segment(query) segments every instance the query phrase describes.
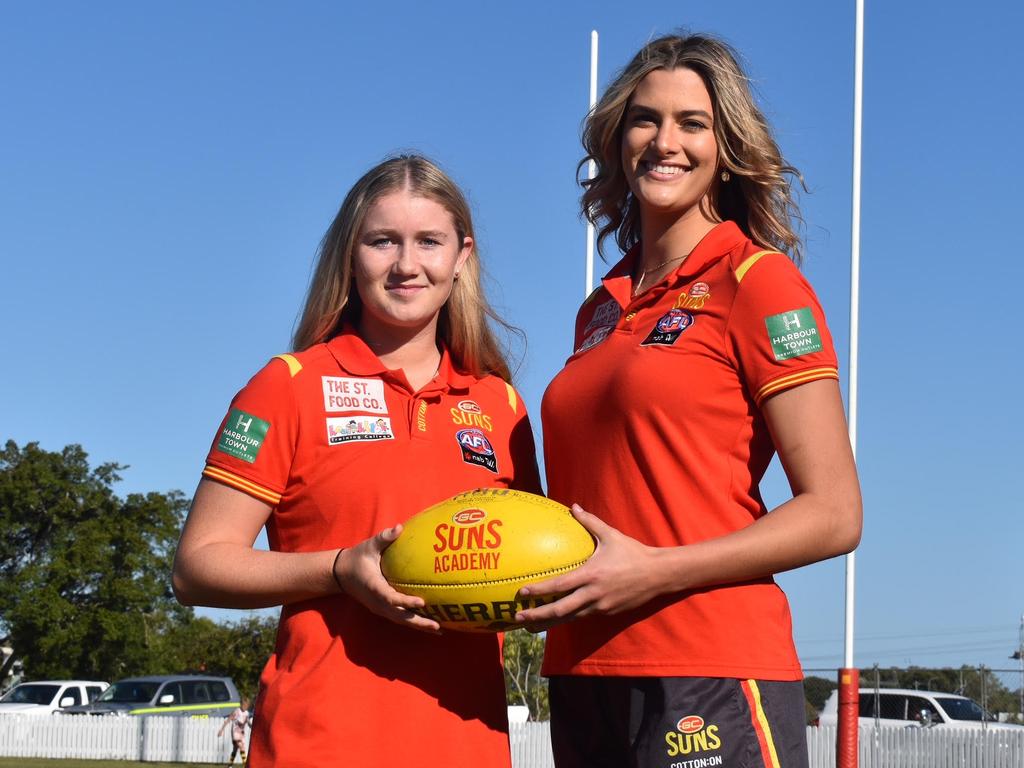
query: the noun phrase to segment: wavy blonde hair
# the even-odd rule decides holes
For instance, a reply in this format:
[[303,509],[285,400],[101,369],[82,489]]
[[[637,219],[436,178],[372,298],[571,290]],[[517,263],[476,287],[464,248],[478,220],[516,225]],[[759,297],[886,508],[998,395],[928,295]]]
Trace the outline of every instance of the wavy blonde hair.
[[446,346],[457,368],[480,377],[491,373],[510,381],[509,363],[488,324],[488,318],[513,331],[489,306],[481,286],[481,266],[469,205],[460,189],[438,165],[421,155],[403,154],[385,160],[365,173],[350,190],[319,246],[317,262],[304,307],[293,338],[293,348],[299,352],[338,334],[345,323],[358,324],[362,305],[353,278],[353,255],[366,213],[380,197],[406,188],[414,194],[437,202],[451,214],[459,242],[467,236],[473,238],[473,247],[440,314],[438,325],[438,337]]
[[653,70],[691,69],[702,78],[713,103],[713,128],[718,147],[718,170],[729,170],[730,182],[717,182],[717,175],[710,194],[713,215],[735,222],[753,242],[788,253],[798,264],[802,256],[802,242],[792,223],[802,221],[792,188],[791,179],[804,182],[798,170],[785,161],[765,117],[756,104],[738,55],[726,42],[708,35],[664,36],[645,45],[611,83],[584,121],[582,141],[586,154],[576,170],[578,180],[587,163],[593,159],[597,170],[594,179],[579,181],[584,190],[581,200],[582,214],[599,229],[599,251],[603,254],[603,242],[612,235],[623,253],[640,240],[640,211],[628,185],[621,158],[624,115],[640,81]]

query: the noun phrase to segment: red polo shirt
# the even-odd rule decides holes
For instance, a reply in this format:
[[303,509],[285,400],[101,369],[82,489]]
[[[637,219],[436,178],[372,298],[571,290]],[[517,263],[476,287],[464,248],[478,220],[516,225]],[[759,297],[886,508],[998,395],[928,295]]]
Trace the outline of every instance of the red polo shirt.
[[[212,447],[203,474],[274,506],[266,527],[272,549],[291,553],[351,546],[449,496],[475,487],[512,487],[531,492],[539,490],[533,438],[523,404],[513,388],[497,377],[476,378],[455,369],[445,351],[437,377],[414,393],[401,371],[389,371],[353,331],[347,330],[329,342],[270,361],[234,399]],[[276,649],[262,673],[249,765],[321,768],[325,765],[392,766],[430,763],[449,766],[509,765],[504,684],[497,636],[447,633],[439,638],[380,619],[343,594],[288,605],[283,607]]]
[[[617,264],[579,311],[574,353],[546,391],[542,408],[549,496],[567,505],[575,502],[628,535],[652,546],[679,546],[718,537],[745,528],[767,512],[757,487],[775,450],[759,405],[773,394],[815,379],[838,378],[836,359],[823,312],[809,284],[786,256],[758,248],[730,221],[715,227],[672,275],[634,299],[631,278],[638,247]],[[666,596],[625,615],[589,617],[549,631],[544,669],[545,674],[688,676],[800,680],[787,599],[771,577],[750,582]]]

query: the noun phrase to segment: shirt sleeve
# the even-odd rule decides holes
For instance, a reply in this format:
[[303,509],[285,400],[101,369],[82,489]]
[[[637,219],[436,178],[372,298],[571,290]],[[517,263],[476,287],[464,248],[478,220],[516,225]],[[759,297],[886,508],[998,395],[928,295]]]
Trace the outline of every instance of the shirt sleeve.
[[755,403],[759,406],[769,397],[790,388],[819,379],[838,379],[837,359],[823,310],[811,286],[791,261],[781,253],[768,253],[737,277],[740,282],[726,333],[730,352]]
[[279,503],[286,486],[295,451],[298,432],[298,416],[289,367],[283,360],[274,359],[258,372],[234,398],[214,440],[206,460],[203,476],[234,488],[274,507]]
[[511,487],[516,490],[542,495],[535,442],[530,421],[523,400],[519,394],[510,384],[506,384],[509,397],[509,404],[516,416],[510,435],[509,449],[513,464]]

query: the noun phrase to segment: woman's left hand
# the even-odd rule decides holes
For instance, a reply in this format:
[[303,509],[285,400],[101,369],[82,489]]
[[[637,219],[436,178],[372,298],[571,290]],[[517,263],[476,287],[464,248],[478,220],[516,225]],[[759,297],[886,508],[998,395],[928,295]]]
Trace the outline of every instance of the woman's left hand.
[[597,613],[614,614],[640,606],[659,594],[658,570],[655,566],[660,550],[644,544],[626,535],[574,504],[572,514],[596,540],[596,550],[584,564],[569,573],[523,587],[518,595],[525,600],[545,598],[563,594],[562,598],[541,606],[517,612],[516,620],[532,632],[539,632],[573,619]]

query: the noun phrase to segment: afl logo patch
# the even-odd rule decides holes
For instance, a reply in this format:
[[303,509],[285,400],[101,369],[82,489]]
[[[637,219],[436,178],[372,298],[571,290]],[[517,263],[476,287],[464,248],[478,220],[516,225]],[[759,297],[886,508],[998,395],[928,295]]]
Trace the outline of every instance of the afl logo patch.
[[653,345],[670,345],[674,344],[679,335],[693,324],[694,320],[693,314],[684,310],[673,308],[660,318],[648,336],[641,344],[642,346]]
[[467,463],[483,467],[493,472],[497,472],[496,459],[493,448],[482,430],[474,428],[457,431],[455,436],[461,450],[463,461]]

